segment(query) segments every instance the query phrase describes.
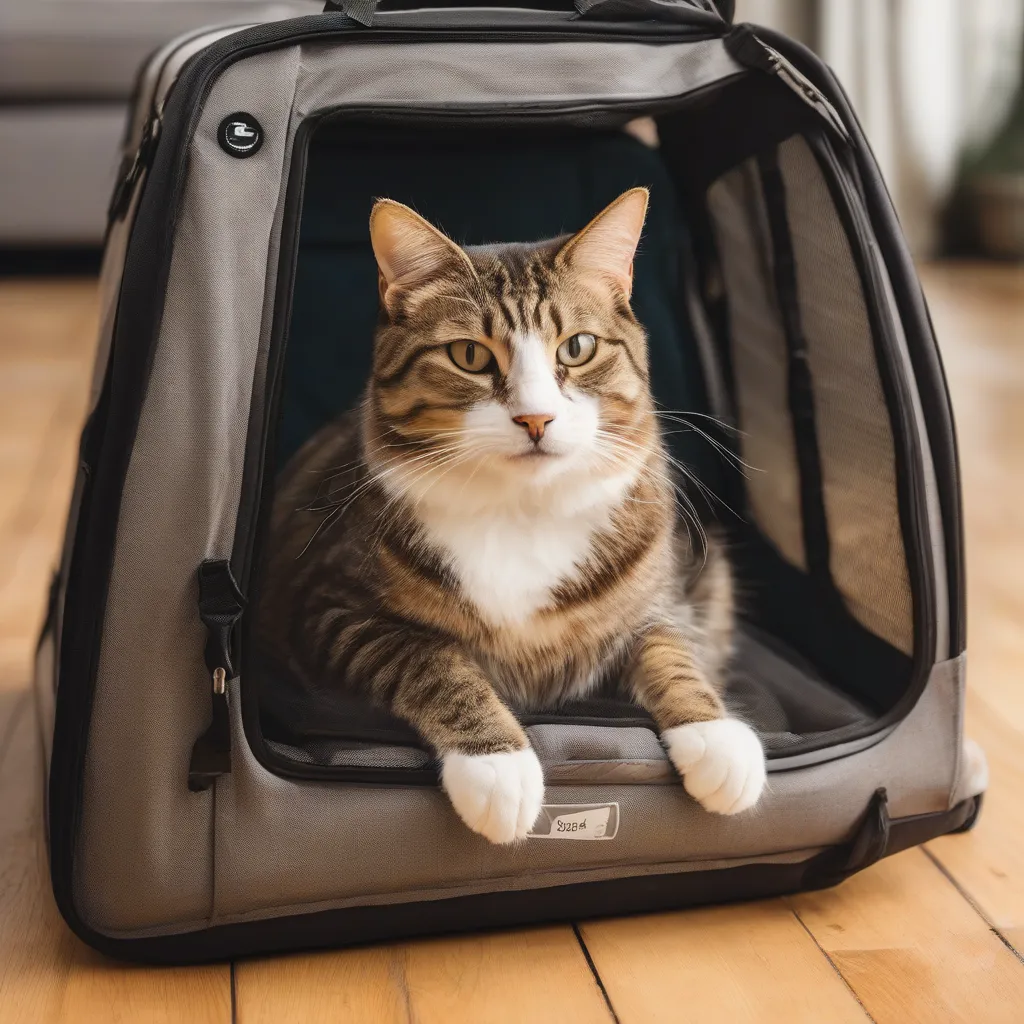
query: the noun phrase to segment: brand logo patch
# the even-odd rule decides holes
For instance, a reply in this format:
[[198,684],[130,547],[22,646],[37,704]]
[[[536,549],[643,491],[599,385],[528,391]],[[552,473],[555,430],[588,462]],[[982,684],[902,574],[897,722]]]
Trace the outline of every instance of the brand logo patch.
[[218,129],[218,137],[221,147],[231,155],[240,158],[247,157],[255,153],[263,143],[263,131],[257,120],[250,114],[243,112],[236,112],[223,119]]
[[615,838],[619,827],[619,803],[600,804],[543,805],[540,816],[527,838],[538,839],[607,840]]

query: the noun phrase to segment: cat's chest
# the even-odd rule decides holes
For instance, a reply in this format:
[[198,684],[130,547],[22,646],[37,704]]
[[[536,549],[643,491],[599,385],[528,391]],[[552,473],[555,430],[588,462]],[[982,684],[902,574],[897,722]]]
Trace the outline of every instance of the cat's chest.
[[563,582],[574,577],[590,556],[604,517],[561,518],[557,517],[462,518],[445,516],[426,518],[423,524],[430,540],[443,553],[450,568],[458,578],[463,592],[485,619],[495,624],[511,626],[522,625],[551,602],[553,591]]

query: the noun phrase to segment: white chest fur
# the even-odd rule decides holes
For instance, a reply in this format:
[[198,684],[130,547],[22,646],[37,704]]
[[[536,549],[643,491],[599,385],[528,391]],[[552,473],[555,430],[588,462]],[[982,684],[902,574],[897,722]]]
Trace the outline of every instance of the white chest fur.
[[572,519],[544,516],[478,516],[471,518],[436,513],[425,517],[424,524],[431,541],[445,553],[466,594],[484,617],[496,624],[513,626],[523,624],[551,601],[552,591],[563,581],[573,576],[589,556],[594,533],[600,524],[591,520],[599,517]]
[[551,603],[552,593],[559,584],[576,576],[590,555],[597,533],[609,527],[614,509],[620,503],[631,479],[627,477],[601,483],[595,501],[571,509],[491,510],[469,515],[436,507],[421,510],[421,520],[431,542],[443,552],[469,598],[485,618],[495,624],[513,627],[526,624],[532,616]]

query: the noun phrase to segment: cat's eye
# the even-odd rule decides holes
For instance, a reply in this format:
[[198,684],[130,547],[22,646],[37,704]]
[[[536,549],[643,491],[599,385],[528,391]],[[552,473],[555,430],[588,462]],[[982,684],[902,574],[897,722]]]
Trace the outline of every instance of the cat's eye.
[[597,346],[597,340],[593,334],[580,333],[572,336],[560,344],[556,353],[558,361],[563,365],[573,367],[582,365],[589,361],[594,356]]
[[460,369],[472,373],[478,373],[487,369],[493,361],[493,354],[489,348],[478,342],[466,340],[451,342],[447,347],[450,358]]

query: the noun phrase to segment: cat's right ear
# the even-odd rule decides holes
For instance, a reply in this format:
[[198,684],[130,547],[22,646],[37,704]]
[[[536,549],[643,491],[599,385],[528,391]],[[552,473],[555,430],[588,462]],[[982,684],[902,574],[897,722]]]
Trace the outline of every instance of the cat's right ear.
[[475,277],[475,273],[467,255],[460,247],[409,207],[388,198],[376,201],[370,216],[370,233],[372,246],[380,272],[379,285],[382,304],[387,308],[395,293],[417,287],[432,279],[455,270],[467,271]]

